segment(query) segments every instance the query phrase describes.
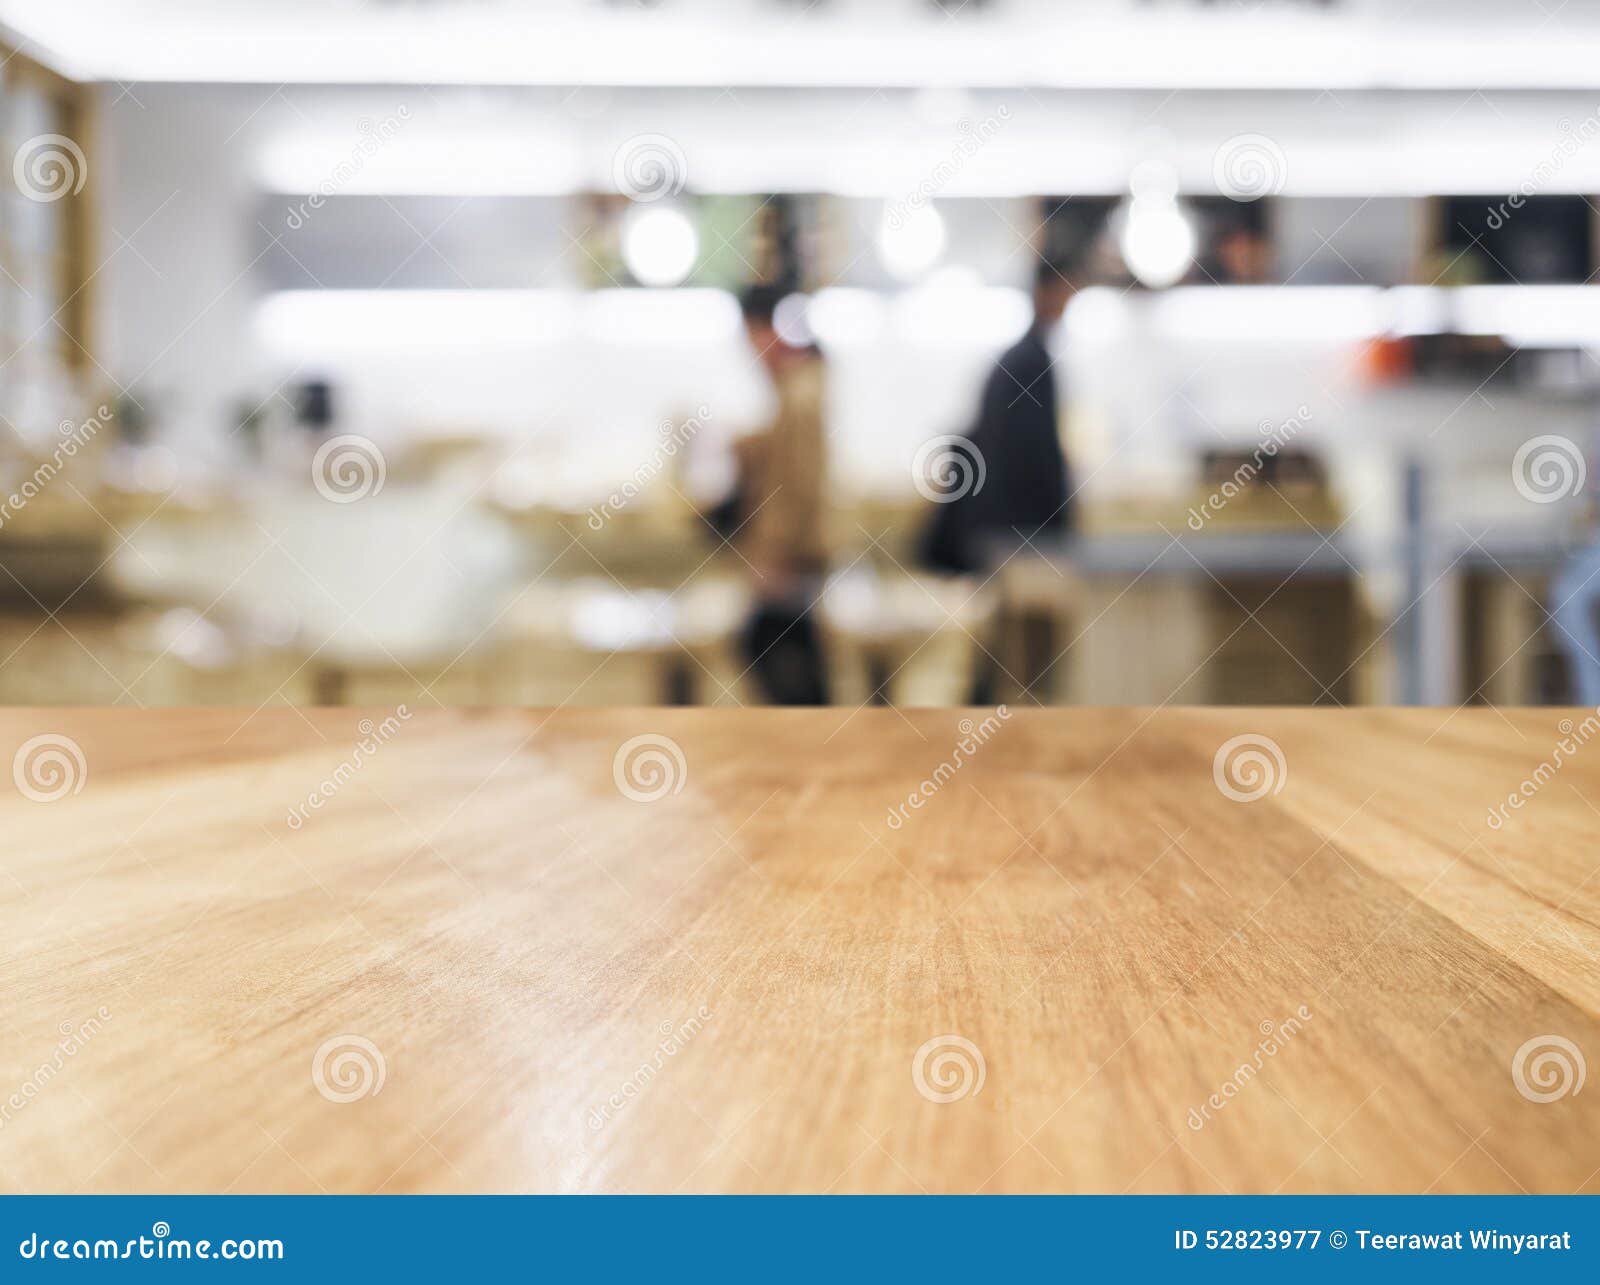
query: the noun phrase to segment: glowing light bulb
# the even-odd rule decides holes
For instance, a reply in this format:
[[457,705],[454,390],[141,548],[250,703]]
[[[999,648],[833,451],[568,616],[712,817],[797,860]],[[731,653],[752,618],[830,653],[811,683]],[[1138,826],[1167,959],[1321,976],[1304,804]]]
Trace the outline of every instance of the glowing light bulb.
[[676,286],[687,278],[698,256],[698,238],[694,225],[684,213],[670,206],[652,205],[631,208],[623,221],[621,250],[624,261],[631,275],[643,285],[659,287]]
[[1172,285],[1182,279],[1192,263],[1196,243],[1195,230],[1175,199],[1156,197],[1136,197],[1125,206],[1118,243],[1125,263],[1135,278],[1148,287],[1159,289]]

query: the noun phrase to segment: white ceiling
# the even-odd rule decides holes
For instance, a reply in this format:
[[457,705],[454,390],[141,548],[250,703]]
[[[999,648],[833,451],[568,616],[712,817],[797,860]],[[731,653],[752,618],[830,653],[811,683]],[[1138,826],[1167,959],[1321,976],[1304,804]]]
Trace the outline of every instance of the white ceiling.
[[123,82],[689,86],[908,86],[1275,89],[1279,88],[1600,89],[1600,5],[1591,0],[1550,3],[1413,0],[1397,18],[1382,0],[1257,0],[1203,5],[1193,0],[1001,0],[945,17],[925,0],[663,0],[653,5],[585,0],[29,0],[0,0],[0,27],[37,58],[78,79]]

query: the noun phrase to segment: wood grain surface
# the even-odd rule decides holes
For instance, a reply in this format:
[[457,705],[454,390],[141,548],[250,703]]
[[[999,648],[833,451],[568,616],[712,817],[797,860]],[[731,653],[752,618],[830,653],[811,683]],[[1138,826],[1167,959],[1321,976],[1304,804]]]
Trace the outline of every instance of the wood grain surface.
[[1600,724],[1563,710],[1302,710],[762,711],[454,712],[37,709],[0,712],[0,1186],[9,1191],[1594,1192],[1600,1184],[1600,1087],[1579,1085],[1600,1046],[1600,743]]

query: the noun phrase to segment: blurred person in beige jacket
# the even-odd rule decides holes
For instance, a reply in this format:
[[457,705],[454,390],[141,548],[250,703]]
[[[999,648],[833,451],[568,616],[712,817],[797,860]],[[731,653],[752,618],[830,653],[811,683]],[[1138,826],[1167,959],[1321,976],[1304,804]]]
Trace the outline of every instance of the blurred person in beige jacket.
[[734,443],[738,470],[731,539],[747,565],[755,605],[742,637],[746,661],[769,702],[784,705],[813,705],[827,702],[825,663],[813,613],[827,571],[826,512],[827,454],[825,415],[826,367],[817,346],[791,333],[781,333],[776,318],[784,293],[770,286],[755,286],[742,295],[741,306],[750,343],[773,383],[778,410],[767,428]]

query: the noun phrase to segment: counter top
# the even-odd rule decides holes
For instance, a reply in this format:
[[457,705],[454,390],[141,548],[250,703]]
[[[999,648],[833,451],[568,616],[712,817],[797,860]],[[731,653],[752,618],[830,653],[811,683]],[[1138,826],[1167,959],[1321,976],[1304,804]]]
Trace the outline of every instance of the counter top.
[[[1305,576],[1342,577],[1401,568],[1409,551],[1403,536],[1388,542],[1363,541],[1341,531],[1320,532],[1305,528],[1190,532],[1185,526],[1166,532],[1107,532],[1065,540],[1035,539],[1029,547],[998,540],[991,551],[991,562],[1002,565],[1010,557],[1026,562],[1031,556],[1067,566],[1082,575],[1112,578],[1175,575],[1203,580],[1215,576]],[[1462,525],[1439,526],[1430,530],[1422,551],[1431,566],[1480,570],[1510,567],[1547,574],[1577,547],[1570,534],[1526,525],[1504,525],[1490,534],[1471,535]]]
[[17,1191],[1595,1192],[1600,1177],[1600,1091],[1577,1092],[1580,1068],[1600,1053],[1600,727],[1563,710],[1168,710],[772,711],[8,710],[0,713],[0,747],[15,769],[0,787],[0,922],[6,997],[0,1059],[0,1190]]
[[1181,527],[1171,532],[1153,531],[1102,533],[1065,540],[1037,539],[1019,551],[1016,545],[997,540],[991,561],[1002,564],[1012,552],[1025,561],[1030,554],[1069,566],[1081,575],[1139,578],[1149,574],[1204,578],[1217,575],[1290,575],[1347,577],[1359,573],[1361,556],[1348,537],[1334,531],[1264,529],[1193,534]]

